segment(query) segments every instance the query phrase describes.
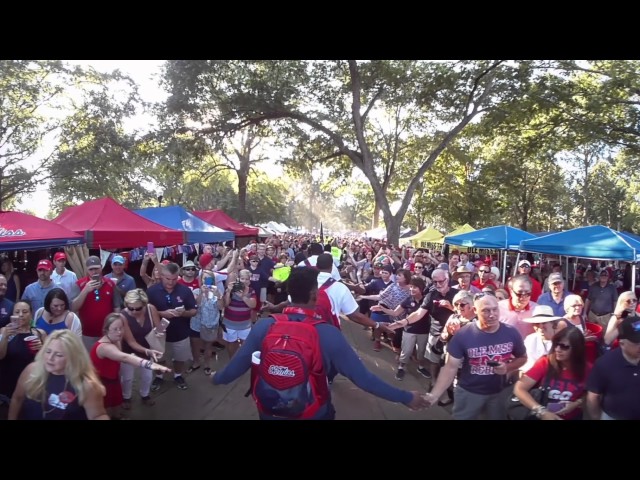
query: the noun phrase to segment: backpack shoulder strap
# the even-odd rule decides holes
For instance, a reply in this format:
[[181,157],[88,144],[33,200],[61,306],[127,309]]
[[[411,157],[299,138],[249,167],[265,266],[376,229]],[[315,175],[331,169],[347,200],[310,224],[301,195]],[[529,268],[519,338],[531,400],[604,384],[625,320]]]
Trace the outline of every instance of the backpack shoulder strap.
[[274,318],[276,322],[281,322],[288,321],[290,320],[288,315],[280,313],[273,313],[269,315]]
[[332,277],[330,277],[321,285],[320,290],[325,290],[327,289],[337,281]]
[[310,262],[307,258],[305,258],[304,262],[307,267],[313,267]]

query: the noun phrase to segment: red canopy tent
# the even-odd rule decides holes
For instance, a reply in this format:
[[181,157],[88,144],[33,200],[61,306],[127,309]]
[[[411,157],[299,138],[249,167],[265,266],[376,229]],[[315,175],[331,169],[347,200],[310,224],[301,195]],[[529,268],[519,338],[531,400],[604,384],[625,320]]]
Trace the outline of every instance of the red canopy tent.
[[256,228],[248,227],[239,223],[230,217],[218,208],[217,210],[199,211],[193,211],[193,214],[210,224],[228,231],[232,231],[238,237],[256,237],[260,231]]
[[47,220],[20,212],[8,211],[0,211],[0,250],[31,250],[79,244],[84,242],[82,235]]
[[145,246],[149,242],[153,242],[157,246],[175,245],[185,243],[184,232],[167,228],[132,212],[119,204],[109,197],[105,197],[65,209],[53,222],[84,235],[86,242],[90,248],[115,249]]

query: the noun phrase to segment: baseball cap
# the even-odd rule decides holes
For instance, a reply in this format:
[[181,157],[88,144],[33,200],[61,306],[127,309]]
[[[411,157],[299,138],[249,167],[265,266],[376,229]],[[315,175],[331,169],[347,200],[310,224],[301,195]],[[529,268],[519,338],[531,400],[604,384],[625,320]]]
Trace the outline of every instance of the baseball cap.
[[542,323],[554,321],[562,319],[561,317],[554,315],[553,309],[549,306],[545,305],[537,305],[533,310],[531,317],[522,320],[523,322],[530,323]]
[[382,267],[382,270],[393,274],[393,267],[390,265],[386,265]]
[[628,340],[633,343],[640,343],[640,321],[638,317],[632,316],[634,317],[628,317],[622,321],[618,327],[618,338]]
[[66,260],[66,254],[62,252],[58,252],[54,254],[53,259],[55,261],[62,260]]
[[609,276],[609,273],[607,269],[602,269],[599,274],[599,276]]
[[205,253],[200,256],[199,261],[200,267],[204,269],[205,268],[210,264],[214,257],[213,255],[209,253]]
[[124,265],[125,261],[123,257],[119,255],[115,255],[112,259],[111,262],[112,266],[114,263],[119,263],[123,265]]
[[53,265],[51,261],[47,259],[43,259],[38,262],[36,271],[37,270],[53,270]]
[[564,280],[561,274],[559,273],[553,273],[549,275],[548,280],[548,284],[551,285],[557,282],[563,282]]
[[89,256],[86,261],[85,264],[86,267],[96,267],[94,266],[102,267],[101,260],[96,256]]
[[376,262],[373,266],[375,268],[381,268],[385,265],[384,264],[380,262]]
[[522,260],[518,263],[518,267],[520,267],[524,265],[531,267],[531,263],[527,260]]

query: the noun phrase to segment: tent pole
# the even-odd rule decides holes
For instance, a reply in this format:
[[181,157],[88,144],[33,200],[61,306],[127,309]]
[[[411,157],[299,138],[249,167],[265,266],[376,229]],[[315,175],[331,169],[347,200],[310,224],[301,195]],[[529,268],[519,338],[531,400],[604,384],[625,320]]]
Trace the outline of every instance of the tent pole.
[[631,290],[635,296],[636,282],[636,265],[634,262],[632,265],[632,286]]
[[507,257],[507,251],[505,250],[502,251],[503,259],[503,271],[502,280],[503,286],[505,285],[506,281],[506,277]]

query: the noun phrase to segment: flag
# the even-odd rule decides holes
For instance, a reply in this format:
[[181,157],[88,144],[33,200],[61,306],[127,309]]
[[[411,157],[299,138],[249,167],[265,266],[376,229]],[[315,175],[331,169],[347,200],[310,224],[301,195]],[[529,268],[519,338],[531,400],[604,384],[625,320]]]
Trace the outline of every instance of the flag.
[[324,245],[324,240],[323,225],[321,221],[320,228],[320,243]]

